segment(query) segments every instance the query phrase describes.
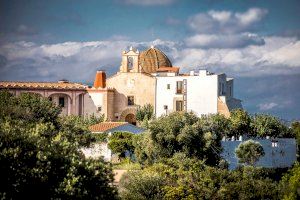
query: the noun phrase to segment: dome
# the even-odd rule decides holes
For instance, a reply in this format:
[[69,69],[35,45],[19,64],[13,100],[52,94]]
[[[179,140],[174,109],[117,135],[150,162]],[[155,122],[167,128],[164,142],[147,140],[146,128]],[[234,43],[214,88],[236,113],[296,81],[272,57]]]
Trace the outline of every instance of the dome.
[[172,64],[169,59],[163,52],[156,48],[152,47],[140,53],[139,58],[139,65],[140,65],[143,72],[150,73],[155,73],[159,68],[164,67],[172,67]]

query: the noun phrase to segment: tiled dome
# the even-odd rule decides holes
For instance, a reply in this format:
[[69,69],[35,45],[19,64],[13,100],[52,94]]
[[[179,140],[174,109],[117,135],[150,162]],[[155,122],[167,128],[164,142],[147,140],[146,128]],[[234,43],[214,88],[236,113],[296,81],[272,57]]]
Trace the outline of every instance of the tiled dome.
[[152,47],[140,53],[139,58],[139,65],[140,65],[143,72],[150,73],[154,73],[161,67],[172,67],[172,64],[169,59],[163,52],[156,48]]

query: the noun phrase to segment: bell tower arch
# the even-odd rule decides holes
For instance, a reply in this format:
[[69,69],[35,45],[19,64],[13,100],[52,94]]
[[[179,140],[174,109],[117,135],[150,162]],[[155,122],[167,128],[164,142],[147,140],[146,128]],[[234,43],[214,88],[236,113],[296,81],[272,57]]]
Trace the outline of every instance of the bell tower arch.
[[130,49],[128,52],[124,51],[122,53],[122,60],[120,70],[120,72],[126,72],[124,73],[133,72],[140,72],[139,67],[139,51],[134,49],[131,46]]

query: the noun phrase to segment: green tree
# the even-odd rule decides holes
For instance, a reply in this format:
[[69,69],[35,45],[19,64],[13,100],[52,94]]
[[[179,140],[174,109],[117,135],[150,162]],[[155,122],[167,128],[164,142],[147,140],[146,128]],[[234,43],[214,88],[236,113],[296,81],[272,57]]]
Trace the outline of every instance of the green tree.
[[242,163],[254,166],[257,161],[258,161],[260,157],[264,156],[264,150],[261,144],[258,142],[252,140],[248,140],[244,142],[243,142],[236,148],[235,152],[238,158],[240,163]]
[[238,136],[251,133],[250,125],[251,119],[249,115],[246,111],[241,109],[237,109],[237,110],[232,111],[229,119],[230,133],[231,131],[230,136]]
[[163,197],[162,186],[164,185],[164,181],[163,179],[157,172],[144,170],[143,171],[139,170],[135,170],[133,171],[129,171],[127,174],[123,175],[120,181],[119,188],[121,198],[125,200],[153,200],[162,199]]
[[281,137],[291,137],[291,131],[277,118],[273,116],[264,114],[258,114],[254,116],[251,122],[251,127],[253,131],[253,136],[266,137],[264,136]]
[[150,165],[154,163],[157,159],[159,154],[159,150],[158,149],[155,145],[151,137],[151,133],[148,131],[147,131],[143,133],[135,136],[133,140],[133,144],[135,148],[134,153],[137,160],[140,164]]
[[298,121],[296,121],[292,123],[291,126],[293,134],[296,139],[298,147],[298,162],[300,158],[300,145],[299,147],[300,143],[300,122]]
[[285,175],[283,177],[280,183],[281,198],[286,200],[295,199],[295,200],[300,198],[300,165],[298,161],[291,170]]
[[126,151],[127,153],[128,151],[131,155],[134,151],[133,139],[134,135],[135,134],[128,132],[115,132],[109,137],[109,141],[108,146],[115,155],[116,153],[119,157],[120,158],[125,158]]
[[167,116],[161,117],[155,120],[150,123],[149,129],[153,143],[152,143],[155,147],[156,155],[156,159],[166,158],[171,157],[176,153],[180,152],[185,154],[189,157],[195,157],[207,160],[207,163],[214,165],[218,162],[220,150],[219,146],[220,144],[220,138],[213,132],[203,132],[201,124],[198,117],[194,113],[178,112],[174,112]]
[[142,106],[138,106],[137,109],[136,116],[136,120],[138,120],[140,122],[147,120],[148,121],[154,117],[154,110],[152,105],[150,104],[145,104],[145,105],[141,107]]
[[0,197],[6,199],[95,199],[113,199],[117,198],[116,189],[110,185],[113,180],[113,176],[110,166],[100,159],[96,160],[85,159],[83,154],[78,150],[82,146],[79,136],[87,132],[87,127],[83,127],[75,123],[71,120],[66,122],[59,117],[60,109],[46,99],[34,94],[23,94],[17,98],[4,91],[0,91],[0,97],[1,101],[0,106],[0,181]]

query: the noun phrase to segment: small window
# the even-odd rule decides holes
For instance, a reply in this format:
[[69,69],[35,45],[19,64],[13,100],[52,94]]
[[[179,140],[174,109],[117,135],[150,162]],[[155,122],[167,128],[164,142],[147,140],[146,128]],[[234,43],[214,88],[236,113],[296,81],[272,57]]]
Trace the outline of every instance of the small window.
[[128,106],[130,106],[134,105],[134,96],[128,96]]
[[59,106],[64,107],[65,107],[65,98],[63,97],[59,97]]
[[47,98],[50,100],[48,101],[52,101],[52,97]]
[[170,84],[167,84],[167,88],[169,91],[170,87]]
[[183,92],[183,82],[181,81],[177,81],[176,84],[176,93],[178,94],[182,94]]
[[183,111],[183,101],[176,101],[176,111]]
[[98,112],[101,112],[102,108],[101,106],[98,106],[97,109]]
[[164,105],[164,110],[167,110],[168,108],[168,106],[166,105]]

